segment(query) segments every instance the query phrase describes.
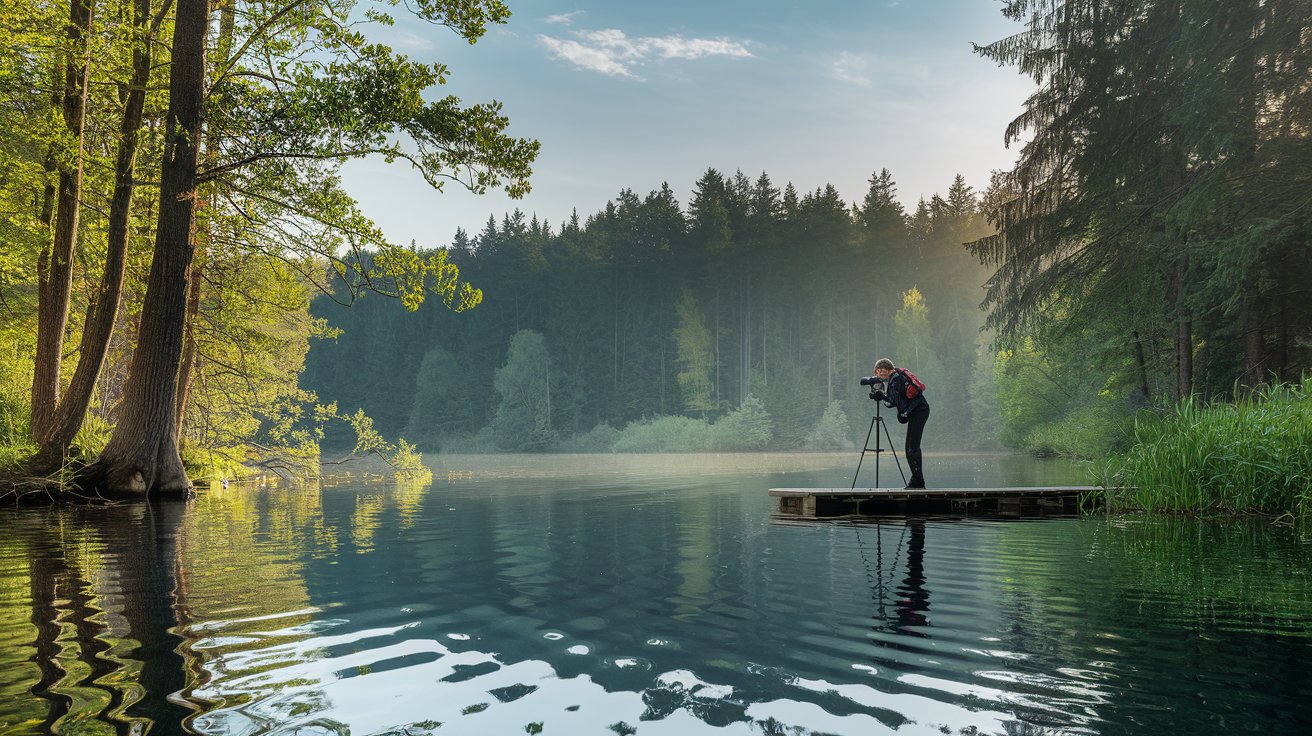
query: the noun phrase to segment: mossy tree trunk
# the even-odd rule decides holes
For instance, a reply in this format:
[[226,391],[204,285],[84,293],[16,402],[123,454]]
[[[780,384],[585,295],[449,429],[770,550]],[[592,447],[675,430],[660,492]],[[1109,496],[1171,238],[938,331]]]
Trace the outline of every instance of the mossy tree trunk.
[[[34,440],[42,443],[53,423],[58,402],[64,337],[68,319],[72,281],[73,252],[77,237],[83,175],[83,159],[90,59],[91,0],[70,0],[68,32],[69,48],[63,64],[62,94],[57,91],[52,99],[58,100],[70,138],[72,151],[56,160],[59,179],[53,238],[49,248],[40,254],[38,264],[38,330],[31,398],[31,431]],[[58,72],[54,83],[60,83]]]
[[150,26],[151,0],[134,0],[134,32],[136,39],[132,52],[132,73],[124,100],[124,112],[120,123],[118,149],[115,167],[115,185],[109,208],[106,257],[101,282],[88,303],[78,362],[69,386],[60,399],[57,408],[44,436],[40,438],[40,449],[32,465],[37,473],[48,473],[58,468],[82,425],[104,363],[119,307],[125,275],[129,233],[130,214],[140,130],[143,120],[147,86],[149,82],[154,34]]
[[84,474],[83,483],[112,495],[183,494],[191,489],[179,453],[176,416],[176,401],[188,296],[188,281],[193,254],[192,238],[204,94],[208,0],[178,0],[173,39],[165,154],[162,168],[160,205],[154,255],[141,315],[141,329],[124,390],[119,421],[101,457]]

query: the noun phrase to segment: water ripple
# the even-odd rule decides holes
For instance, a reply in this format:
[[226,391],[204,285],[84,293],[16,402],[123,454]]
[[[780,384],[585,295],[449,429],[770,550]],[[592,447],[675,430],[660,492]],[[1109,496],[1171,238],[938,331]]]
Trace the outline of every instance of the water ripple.
[[0,558],[0,731],[50,730],[60,717],[71,732],[186,725],[200,733],[227,734],[734,734],[1297,732],[1312,719],[1312,679],[1301,664],[1312,654],[1312,557],[1307,540],[1261,523],[1139,519],[1026,522],[898,518],[875,524],[772,524],[763,489],[771,485],[833,485],[837,474],[810,457],[791,471],[776,457],[755,470],[749,457],[674,467],[672,458],[617,459],[606,471],[580,475],[577,459],[453,459],[470,465],[429,489],[349,485],[303,491],[246,489],[205,497],[188,507],[10,516]]

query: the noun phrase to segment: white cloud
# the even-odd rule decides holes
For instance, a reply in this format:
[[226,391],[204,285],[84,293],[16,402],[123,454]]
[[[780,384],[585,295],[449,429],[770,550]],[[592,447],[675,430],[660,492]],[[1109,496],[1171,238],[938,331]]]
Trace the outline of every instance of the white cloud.
[[561,40],[539,34],[538,39],[558,58],[571,62],[578,66],[612,76],[633,76],[625,65],[616,60],[609,49],[589,47],[572,40]]
[[831,70],[834,77],[841,81],[863,87],[869,87],[871,83],[872,60],[868,57],[844,51],[839,56],[832,64]]
[[662,58],[693,59],[715,56],[748,57],[753,56],[742,44],[724,39],[685,39],[679,36],[639,39],[642,47],[656,50]]
[[581,10],[576,10],[571,12],[547,16],[544,20],[545,23],[552,24],[572,25],[574,19],[585,12]]
[[714,39],[686,38],[679,35],[629,38],[623,31],[616,29],[575,31],[576,40],[560,39],[543,35],[538,36],[539,41],[557,58],[565,60],[587,69],[609,75],[636,78],[632,68],[653,59],[672,59],[693,60],[716,56],[723,56],[744,58],[753,56],[744,44],[725,38]]

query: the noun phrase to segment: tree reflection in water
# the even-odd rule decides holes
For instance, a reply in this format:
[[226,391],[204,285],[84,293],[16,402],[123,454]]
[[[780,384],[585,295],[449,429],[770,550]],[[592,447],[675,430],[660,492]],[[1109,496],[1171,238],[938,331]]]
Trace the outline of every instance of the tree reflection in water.
[[37,633],[30,643],[36,678],[29,690],[49,704],[43,720],[29,724],[44,733],[73,731],[164,734],[187,733],[182,721],[194,712],[180,696],[185,686],[182,637],[177,636],[178,536],[186,506],[182,503],[143,503],[84,509],[41,516],[26,515],[15,522],[37,526],[26,530],[31,623]]

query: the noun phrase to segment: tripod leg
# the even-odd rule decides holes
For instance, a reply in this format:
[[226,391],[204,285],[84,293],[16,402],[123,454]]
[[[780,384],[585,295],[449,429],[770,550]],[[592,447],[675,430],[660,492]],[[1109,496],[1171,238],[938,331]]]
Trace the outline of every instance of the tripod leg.
[[881,422],[881,427],[886,437],[888,437],[890,446],[890,451],[894,458],[905,486],[907,482],[906,474],[903,470],[888,429],[886,425]]
[[868,444],[870,437],[873,432],[875,424],[875,418],[872,417],[871,425],[866,438],[863,444],[863,448],[853,480],[850,489],[854,489],[857,478],[859,474],[864,457],[864,455],[868,448]]
[[878,407],[873,421],[874,425],[874,433],[876,444],[874,451],[876,455],[875,466],[875,481],[874,488],[880,488],[880,467],[882,456],[881,436],[879,428],[883,426],[883,421],[879,414]]

